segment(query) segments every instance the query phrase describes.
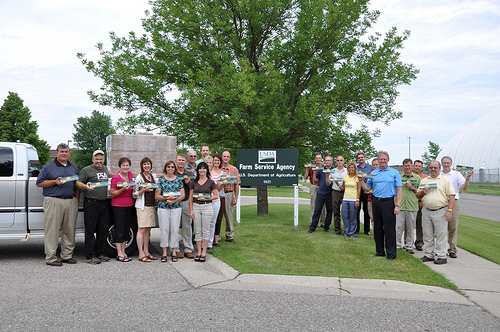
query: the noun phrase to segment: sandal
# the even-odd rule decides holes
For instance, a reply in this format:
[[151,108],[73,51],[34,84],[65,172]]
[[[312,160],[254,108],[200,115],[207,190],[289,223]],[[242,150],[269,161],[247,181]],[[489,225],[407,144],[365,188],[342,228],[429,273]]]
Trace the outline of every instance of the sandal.
[[132,259],[127,256],[117,256],[117,261],[124,262],[130,262]]
[[196,255],[194,259],[194,261],[200,262],[201,261],[200,258],[201,256],[200,255]]
[[144,256],[141,258],[139,258],[139,261],[144,262],[151,262],[152,260],[147,257],[149,256]]
[[199,262],[206,262],[206,256],[199,256]]
[[178,261],[178,257],[175,255],[173,255],[172,258],[172,262],[177,262]]
[[161,258],[161,262],[167,262],[167,256],[162,256]]
[[157,260],[158,258],[157,257],[150,254],[149,253],[146,257],[151,260]]

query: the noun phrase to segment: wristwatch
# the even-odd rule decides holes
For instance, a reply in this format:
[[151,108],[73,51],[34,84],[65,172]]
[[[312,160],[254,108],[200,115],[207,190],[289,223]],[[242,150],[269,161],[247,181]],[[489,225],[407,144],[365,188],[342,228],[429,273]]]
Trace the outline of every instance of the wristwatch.
[[452,209],[448,208],[448,211],[450,212],[454,211]]

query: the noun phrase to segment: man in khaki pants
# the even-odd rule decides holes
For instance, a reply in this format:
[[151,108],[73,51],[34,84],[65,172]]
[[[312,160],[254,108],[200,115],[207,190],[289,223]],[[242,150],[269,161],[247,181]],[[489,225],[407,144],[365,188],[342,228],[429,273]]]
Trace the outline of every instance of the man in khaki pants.
[[226,242],[235,242],[234,238],[233,215],[234,207],[237,203],[238,198],[239,194],[239,186],[241,182],[238,169],[236,167],[229,164],[231,156],[229,151],[224,151],[222,155],[222,165],[221,169],[228,175],[236,176],[236,182],[234,183],[224,185],[224,189],[226,197],[225,202],[225,211],[224,211],[226,222]]
[[[46,259],[46,264],[52,266],[62,266],[62,263],[75,264],[77,261],[72,258],[75,245],[75,227],[78,210],[78,201],[77,194],[79,193],[75,186],[78,174],[78,170],[76,166],[68,160],[70,155],[69,145],[62,143],[57,146],[56,158],[43,167],[37,179],[36,185],[43,188],[44,202],[44,244]],[[57,251],[59,236],[59,229],[61,229],[61,262],[57,258]]]

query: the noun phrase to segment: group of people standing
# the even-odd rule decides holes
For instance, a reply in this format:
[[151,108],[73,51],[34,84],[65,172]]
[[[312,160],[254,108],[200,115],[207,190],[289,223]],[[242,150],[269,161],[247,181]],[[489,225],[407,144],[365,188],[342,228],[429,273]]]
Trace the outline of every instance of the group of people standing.
[[[64,263],[75,264],[76,260],[72,258],[75,245],[75,228],[80,190],[84,195],[85,253],[87,262],[91,264],[99,264],[110,259],[104,254],[108,233],[110,212],[108,208],[108,179],[112,176],[109,191],[115,231],[114,240],[117,252],[116,259],[121,262],[128,262],[132,260],[125,252],[129,229],[136,216],[138,225],[137,242],[140,262],[151,262],[159,259],[149,252],[150,230],[158,225],[160,232],[160,246],[162,250],[161,262],[168,261],[168,249],[170,249],[172,262],[177,262],[179,258],[188,257],[200,262],[206,262],[206,251],[214,246],[219,246],[221,222],[224,214],[226,218],[226,242],[234,242],[233,209],[238,197],[240,180],[237,168],[229,164],[231,156],[228,151],[210,156],[209,146],[203,146],[202,151],[203,158],[198,161],[196,151],[188,151],[189,159],[183,154],[178,154],[175,161],[171,160],[167,161],[158,175],[153,172],[153,161],[147,156],[140,161],[140,173],[131,172],[131,160],[127,157],[123,157],[118,160],[119,172],[112,174],[104,164],[104,152],[100,150],[93,151],[92,164],[82,169],[80,173],[74,164],[69,161],[70,152],[67,144],[62,143],[57,146],[56,158],[43,167],[37,180],[37,185],[43,188],[45,220],[45,244],[46,264],[53,266],[60,266]],[[60,230],[61,228],[61,261],[56,258]],[[193,255],[193,225],[195,230],[194,238],[197,248],[197,255]],[[228,176],[235,180],[230,183],[218,180]],[[184,254],[179,249],[179,244],[182,240]]]
[[342,234],[341,219],[344,221],[344,237],[356,237],[360,230],[360,224],[359,220],[360,210],[363,209],[364,213],[364,233],[370,236],[370,224],[369,203],[371,196],[361,189],[361,180],[358,176],[359,172],[370,173],[374,168],[366,162],[364,153],[360,152],[357,156],[358,161],[358,165],[352,161],[348,162],[346,169],[344,166],[345,160],[343,156],[337,156],[336,161],[337,167],[333,167],[333,157],[327,155],[322,163],[323,158],[321,154],[315,154],[315,164],[307,169],[304,176],[305,180],[310,180],[311,184],[311,217],[312,221],[308,231],[310,233],[315,231],[319,224],[323,227],[325,232],[330,232],[331,221],[333,216],[334,222],[334,230],[336,234]]
[[[333,213],[335,233],[342,234],[341,217],[344,223],[344,237],[356,237],[360,230],[360,211],[363,207],[364,221],[364,234],[370,235],[370,219],[374,233],[376,256],[382,256],[389,260],[396,259],[397,249],[403,249],[414,255],[413,248],[425,251],[424,262],[433,261],[437,264],[447,264],[447,256],[457,258],[457,232],[459,212],[457,203],[460,190],[467,190],[470,178],[474,172],[468,170],[466,179],[459,171],[451,170],[452,160],[447,156],[443,157],[440,163],[434,160],[429,164],[430,177],[422,173],[423,161],[417,160],[413,163],[410,158],[403,160],[403,174],[388,166],[389,154],[382,150],[369,166],[363,152],[357,154],[358,165],[351,161],[344,169],[344,159],[341,155],[336,158],[337,167],[333,168],[333,158],[326,155],[323,165],[321,153],[315,155],[315,164],[307,169],[304,178],[311,180],[311,223],[307,232],[314,233],[320,220],[325,232],[329,232]],[[446,231],[448,231],[448,252],[446,248]],[[444,169],[441,173],[441,162]],[[436,232],[437,238],[433,240]]]

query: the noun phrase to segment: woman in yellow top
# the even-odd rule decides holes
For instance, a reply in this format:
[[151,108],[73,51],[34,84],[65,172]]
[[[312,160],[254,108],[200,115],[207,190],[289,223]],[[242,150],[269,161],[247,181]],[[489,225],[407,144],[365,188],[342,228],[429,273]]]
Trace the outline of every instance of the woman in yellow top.
[[344,190],[344,197],[342,203],[342,207],[341,211],[344,224],[344,237],[357,237],[356,231],[357,227],[357,215],[356,211],[359,206],[359,200],[361,192],[361,184],[358,179],[356,164],[352,161],[350,161],[347,166],[348,174],[344,176],[342,184],[337,183],[342,190]]

